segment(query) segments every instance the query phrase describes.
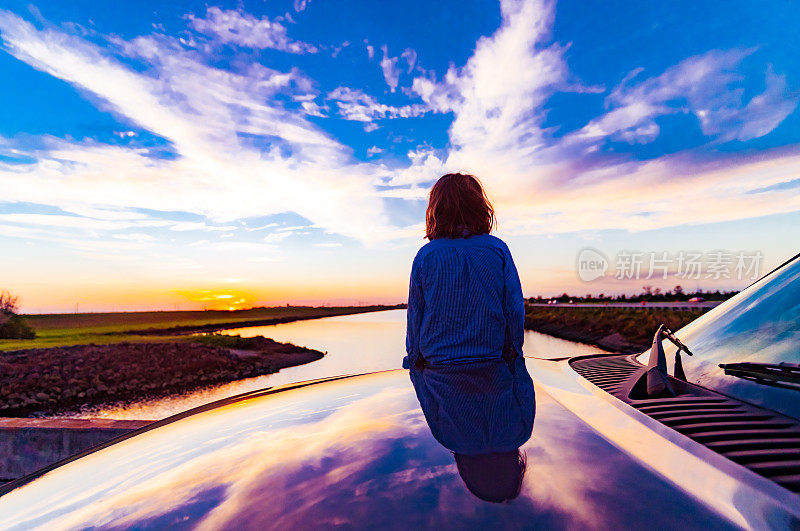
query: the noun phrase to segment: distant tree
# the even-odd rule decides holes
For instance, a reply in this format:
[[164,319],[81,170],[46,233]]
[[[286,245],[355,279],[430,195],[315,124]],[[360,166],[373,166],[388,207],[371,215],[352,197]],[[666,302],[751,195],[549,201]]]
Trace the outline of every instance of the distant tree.
[[18,297],[12,295],[9,291],[5,290],[0,290],[0,312],[4,313],[8,315],[12,314],[16,314],[19,308],[18,303]]
[[683,295],[683,289],[681,285],[676,285],[673,289],[674,294],[679,297]]
[[18,298],[6,290],[0,290],[0,339],[35,339],[35,331],[27,325],[21,317],[16,314],[19,309]]

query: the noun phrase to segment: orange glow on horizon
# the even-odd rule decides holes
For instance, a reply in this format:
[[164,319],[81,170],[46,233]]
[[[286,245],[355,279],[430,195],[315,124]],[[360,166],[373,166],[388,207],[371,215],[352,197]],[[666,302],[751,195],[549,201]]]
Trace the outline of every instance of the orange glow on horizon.
[[[342,306],[403,303],[407,300],[408,278],[412,256],[376,264],[365,262],[358,267],[335,266],[316,262],[290,262],[252,271],[234,265],[214,271],[181,272],[141,269],[130,271],[99,267],[87,274],[90,264],[85,264],[82,269],[63,269],[57,278],[40,263],[19,271],[16,276],[4,276],[1,287],[19,296],[22,314],[138,311],[215,310],[232,311],[255,307],[296,306]],[[705,290],[741,288],[736,282],[726,279],[716,281],[704,279],[699,283],[687,283],[674,278],[618,280],[611,271],[606,277],[590,282],[582,282],[577,274],[572,255],[553,258],[553,263],[533,268],[540,251],[517,242],[513,249],[525,296],[556,296],[566,292],[571,295],[639,293],[645,283],[666,291],[679,283],[689,290],[700,286]],[[778,264],[768,263],[766,269]]]
[[204,289],[202,290],[174,290],[175,293],[184,297],[193,302],[202,303],[204,309],[213,310],[221,310],[234,311],[253,307],[257,299],[252,293],[241,290],[227,289],[209,290],[211,289]]

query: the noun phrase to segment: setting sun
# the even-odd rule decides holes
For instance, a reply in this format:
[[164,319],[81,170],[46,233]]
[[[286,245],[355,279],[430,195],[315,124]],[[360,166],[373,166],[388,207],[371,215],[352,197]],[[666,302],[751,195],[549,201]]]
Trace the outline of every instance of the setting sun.
[[204,309],[211,310],[226,310],[231,311],[245,309],[252,307],[256,299],[254,295],[243,291],[230,289],[222,289],[218,290],[206,290],[184,291],[180,290],[176,291],[177,294],[184,297],[189,301],[196,303],[200,303]]

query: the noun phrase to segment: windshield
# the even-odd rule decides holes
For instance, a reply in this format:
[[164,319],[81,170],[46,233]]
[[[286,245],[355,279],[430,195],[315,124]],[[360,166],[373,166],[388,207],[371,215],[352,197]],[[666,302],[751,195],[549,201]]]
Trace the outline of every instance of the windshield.
[[[744,362],[778,364],[782,362],[800,363],[800,258],[795,257],[791,262],[757,282],[738,295],[686,326],[676,334],[694,353],[693,357],[681,356],[688,380],[721,392],[795,417],[800,419],[800,391],[773,387],[726,374],[718,364]],[[673,363],[676,348],[670,341],[664,341],[663,346],[670,364]],[[639,358],[646,363],[649,352]]]

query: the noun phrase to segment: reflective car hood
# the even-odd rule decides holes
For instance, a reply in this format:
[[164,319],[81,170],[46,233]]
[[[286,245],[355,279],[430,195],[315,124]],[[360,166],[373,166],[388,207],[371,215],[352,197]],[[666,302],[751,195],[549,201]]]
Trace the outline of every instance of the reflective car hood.
[[[677,335],[695,354],[691,357],[683,356],[682,361],[687,378],[695,383],[733,397],[800,419],[800,395],[796,385],[787,388],[741,378],[727,373],[720,364],[747,362],[775,364],[785,363],[800,364],[800,257],[796,257],[788,263],[767,275],[732,298],[721,304],[678,331]],[[666,340],[662,343],[666,354],[669,374],[674,374],[674,356],[676,349],[672,343]],[[649,351],[638,357],[641,363],[648,364]]]
[[706,507],[617,448],[537,387],[537,404],[533,435],[522,448],[528,463],[519,497],[501,504],[485,502],[472,495],[459,476],[453,454],[432,438],[406,371],[391,371],[331,381],[276,393],[259,393],[137,433],[133,436],[58,467],[0,497],[0,529],[60,528],[302,528],[306,527],[503,528],[616,528],[620,527],[677,528],[726,528],[730,525]]

